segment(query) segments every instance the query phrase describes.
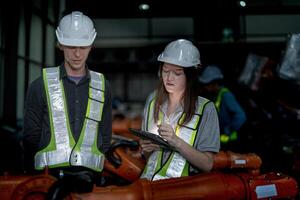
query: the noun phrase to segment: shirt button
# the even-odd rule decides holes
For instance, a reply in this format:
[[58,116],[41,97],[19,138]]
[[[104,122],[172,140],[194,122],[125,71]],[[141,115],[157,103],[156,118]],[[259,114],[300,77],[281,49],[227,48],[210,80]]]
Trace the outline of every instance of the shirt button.
[[78,104],[79,102],[79,100],[77,100],[74,102]]

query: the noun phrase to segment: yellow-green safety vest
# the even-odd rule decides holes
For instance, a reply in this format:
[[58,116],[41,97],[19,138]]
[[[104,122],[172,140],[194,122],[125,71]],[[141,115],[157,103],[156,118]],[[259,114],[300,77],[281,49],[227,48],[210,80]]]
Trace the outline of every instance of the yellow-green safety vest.
[[[149,158],[142,174],[140,178],[145,178],[152,181],[163,179],[187,176],[189,175],[189,164],[184,157],[183,157],[177,152],[173,151],[164,164],[162,164],[162,159],[163,151],[161,148],[159,151],[155,151],[151,154]],[[202,97],[198,97],[197,105],[196,110],[192,118],[187,124],[183,125],[182,124],[185,114],[183,113],[180,118],[175,131],[176,135],[182,139],[187,143],[193,147],[195,141],[198,130],[198,126],[201,120],[202,115],[204,107],[210,101]],[[153,133],[157,133],[157,126],[154,120],[153,113],[154,115],[154,109],[155,97],[148,103],[148,108],[146,114],[146,125],[147,131],[152,131]],[[161,123],[163,114],[160,111],[158,123]]]
[[60,78],[60,72],[59,67],[43,68],[43,78],[46,94],[49,114],[51,138],[49,144],[35,155],[35,168],[40,170],[46,167],[52,168],[70,166],[83,166],[99,172],[102,171],[104,163],[104,156],[97,148],[98,127],[102,117],[103,107],[105,99],[104,97],[105,83],[104,77],[101,73],[90,71],[91,80],[89,84],[88,101],[86,114],[82,129],[77,144],[75,141],[72,134],[69,121],[65,94],[62,80]]

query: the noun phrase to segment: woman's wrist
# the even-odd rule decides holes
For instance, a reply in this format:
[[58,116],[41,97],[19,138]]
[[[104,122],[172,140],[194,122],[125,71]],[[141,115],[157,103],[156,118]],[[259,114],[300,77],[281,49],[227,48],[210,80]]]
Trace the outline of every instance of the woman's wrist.
[[183,140],[179,138],[177,138],[177,140],[175,144],[175,148],[178,150],[179,150],[182,144]]

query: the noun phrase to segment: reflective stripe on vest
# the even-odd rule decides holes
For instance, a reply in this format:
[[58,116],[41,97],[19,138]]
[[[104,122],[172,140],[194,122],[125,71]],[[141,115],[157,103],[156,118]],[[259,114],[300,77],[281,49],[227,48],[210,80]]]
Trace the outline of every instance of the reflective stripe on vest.
[[102,171],[104,163],[104,155],[97,149],[97,135],[99,123],[101,121],[104,102],[104,76],[101,74],[96,72],[90,71],[91,79],[89,85],[89,95],[86,115],[79,139],[76,144],[71,132],[66,103],[63,84],[59,74],[59,67],[52,68],[43,69],[43,77],[47,99],[49,115],[51,137],[49,145],[35,155],[35,169],[42,169],[46,166],[52,168],[66,166],[83,166],[98,171]]
[[219,113],[220,109],[221,103],[224,92],[225,93],[229,91],[228,89],[223,87],[219,92],[215,102],[214,101],[217,110]]
[[[188,176],[189,172],[188,173],[189,163],[180,154],[176,152],[172,152],[165,164],[161,167],[163,151],[161,150],[159,151],[154,151],[150,156],[147,163],[146,167],[143,172],[141,178],[145,178],[149,180],[157,180],[177,177]],[[198,129],[198,125],[200,122],[204,107],[209,100],[198,96],[198,103],[196,108],[196,112],[193,116],[191,120],[185,125],[181,125],[184,118],[184,113],[180,118],[179,123],[176,128],[175,132],[177,136],[184,140],[187,143],[192,146],[195,141]],[[151,127],[156,126],[153,122],[153,119],[151,120],[148,119],[147,123],[147,127],[151,129]],[[154,100],[152,100],[149,105],[148,112],[154,112],[153,108],[150,104],[154,104]]]
[[[155,171],[158,171],[159,167],[158,163],[161,163],[162,155],[162,151],[154,151],[150,156],[145,167],[143,172],[141,176],[141,178],[145,178],[149,180],[151,180],[153,175],[154,175]],[[154,110],[155,98],[153,98],[149,103],[146,116],[147,116],[146,121],[146,130],[152,133],[157,134],[158,127],[155,125],[154,118]],[[161,119],[162,118],[160,112],[159,114],[159,124]]]

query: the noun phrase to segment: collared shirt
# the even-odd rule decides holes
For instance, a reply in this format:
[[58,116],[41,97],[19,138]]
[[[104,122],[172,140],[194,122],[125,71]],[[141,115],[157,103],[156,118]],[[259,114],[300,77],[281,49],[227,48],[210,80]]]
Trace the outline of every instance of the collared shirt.
[[[38,77],[30,86],[28,90],[25,106],[24,121],[24,128],[23,139],[25,151],[26,168],[32,169],[34,163],[33,158],[34,154],[48,145],[50,140],[49,117],[46,96],[42,77]],[[67,101],[67,107],[70,126],[75,140],[76,142],[79,138],[85,117],[87,105],[90,74],[88,68],[86,74],[77,84],[68,77],[65,69],[62,65],[60,68],[60,77],[62,80],[64,87],[64,91]],[[104,153],[109,149],[111,142],[112,124],[111,91],[109,83],[106,79],[105,82],[105,103],[104,103],[102,120],[99,124],[97,143],[99,150]]]
[[163,122],[171,125],[174,131],[175,129],[176,131],[176,127],[178,123],[177,123],[181,116],[183,111],[183,106],[182,108],[181,104],[177,105],[177,108],[176,106],[175,111],[168,116],[167,113],[168,106],[168,102],[167,101],[163,103],[160,109],[160,110],[163,114],[163,120],[164,120]]

